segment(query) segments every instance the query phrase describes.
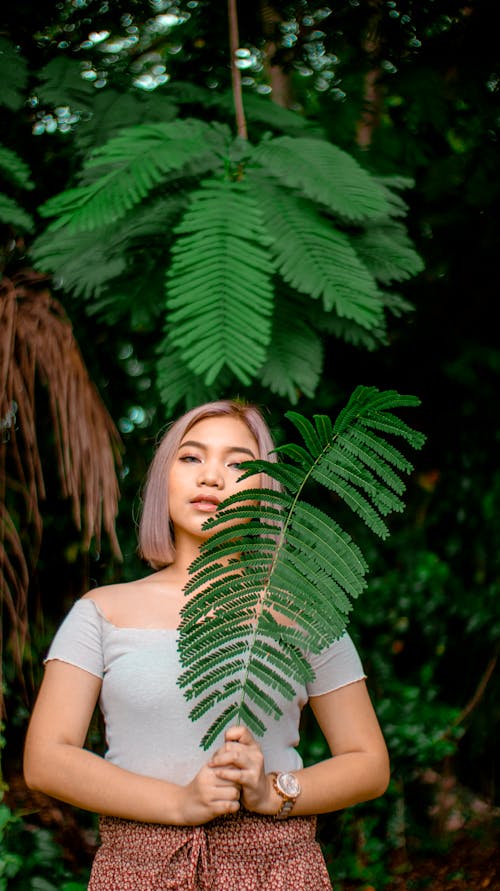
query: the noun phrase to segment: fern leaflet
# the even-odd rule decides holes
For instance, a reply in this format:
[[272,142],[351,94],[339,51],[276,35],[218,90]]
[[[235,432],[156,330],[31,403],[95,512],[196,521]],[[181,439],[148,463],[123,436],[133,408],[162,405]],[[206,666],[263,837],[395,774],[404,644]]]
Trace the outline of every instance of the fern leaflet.
[[255,151],[254,158],[263,168],[289,187],[300,190],[303,195],[325,206],[344,219],[359,222],[389,215],[390,205],[385,189],[347,153],[325,140],[301,137],[284,136],[262,141]]
[[256,189],[269,231],[273,233],[273,243],[271,249],[275,257],[277,267],[285,280],[294,288],[317,299],[321,299],[325,310],[330,311],[333,307],[339,316],[353,319],[357,323],[368,329],[379,326],[383,312],[382,302],[378,294],[375,280],[357,254],[348,236],[331,221],[322,216],[315,204],[259,177],[256,182]]
[[193,193],[190,206],[175,231],[179,236],[172,249],[173,257],[167,280],[168,336],[188,366],[196,375],[203,376],[207,385],[212,384],[225,366],[247,385],[262,365],[270,338],[273,295],[271,277],[274,269],[266,251],[268,240],[257,205],[248,192],[246,183],[215,179],[202,182],[199,190]]
[[118,220],[142,200],[154,188],[159,185],[170,171],[182,169],[191,159],[207,156],[207,167],[213,166],[213,152],[209,143],[213,128],[201,121],[185,120],[170,123],[146,124],[127,129],[96,150],[85,166],[83,173],[98,173],[89,182],[66,191],[48,200],[39,210],[43,217],[57,216],[57,220],[52,225],[52,229],[68,226],[74,231],[97,229]]

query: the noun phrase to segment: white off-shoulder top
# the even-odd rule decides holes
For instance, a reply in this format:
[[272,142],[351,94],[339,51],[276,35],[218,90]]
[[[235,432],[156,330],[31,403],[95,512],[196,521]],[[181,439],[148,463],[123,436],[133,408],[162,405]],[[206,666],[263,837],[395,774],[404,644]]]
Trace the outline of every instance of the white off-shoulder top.
[[[102,679],[99,703],[105,721],[107,750],[105,756],[110,762],[136,773],[180,784],[188,784],[211,754],[203,750],[200,743],[215,715],[212,711],[193,723],[189,716],[193,703],[187,703],[177,681],[181,668],[177,648],[178,631],[174,629],[129,628],[116,626],[109,622],[92,599],[86,598],[75,603],[57,631],[45,660],[60,660],[78,667]],[[260,741],[264,754],[266,770],[298,770],[303,764],[298,752],[300,712],[309,698],[329,692],[365,677],[359,656],[349,635],[345,633],[326,650],[309,658],[316,678],[306,686],[296,685],[296,695],[291,702],[276,695],[276,700],[284,714],[279,721],[263,716],[268,729]],[[222,736],[214,744],[213,751],[222,743]]]

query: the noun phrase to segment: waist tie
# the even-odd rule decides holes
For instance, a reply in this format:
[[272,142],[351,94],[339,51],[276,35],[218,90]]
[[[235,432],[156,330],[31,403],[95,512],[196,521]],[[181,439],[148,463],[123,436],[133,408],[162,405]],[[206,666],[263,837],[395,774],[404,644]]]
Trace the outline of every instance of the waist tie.
[[190,827],[190,837],[186,841],[188,852],[189,869],[187,890],[191,891],[210,891],[210,883],[209,856],[207,834],[204,826],[197,826],[195,827]]

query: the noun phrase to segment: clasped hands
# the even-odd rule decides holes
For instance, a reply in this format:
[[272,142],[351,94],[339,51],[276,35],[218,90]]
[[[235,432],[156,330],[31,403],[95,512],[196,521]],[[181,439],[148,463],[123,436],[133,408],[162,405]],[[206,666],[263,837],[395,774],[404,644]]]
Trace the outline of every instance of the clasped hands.
[[265,773],[263,752],[261,748],[247,728],[240,726],[233,726],[226,731],[224,743],[201,769],[187,788],[190,801],[187,814],[189,823],[202,823],[221,815],[235,813],[242,807],[249,811],[261,814],[275,814],[279,807],[279,798],[273,788],[271,777]]

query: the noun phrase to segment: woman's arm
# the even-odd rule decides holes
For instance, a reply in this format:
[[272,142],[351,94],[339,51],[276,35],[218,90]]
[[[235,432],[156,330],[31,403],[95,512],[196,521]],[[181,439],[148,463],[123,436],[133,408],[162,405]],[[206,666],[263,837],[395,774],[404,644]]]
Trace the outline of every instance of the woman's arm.
[[81,808],[105,814],[141,821],[193,825],[201,824],[223,813],[233,812],[238,809],[239,789],[231,782],[217,776],[214,770],[207,766],[203,767],[189,785],[183,786],[129,772],[113,764],[83,748],[90,721],[100,692],[101,680],[85,670],[58,660],[48,662],[27,733],[24,758],[24,772],[28,786]]
[[[293,810],[293,815],[307,815],[330,812],[382,795],[387,787],[390,775],[387,749],[364,681],[360,680],[332,692],[311,698],[310,704],[331,751],[332,757],[313,766],[293,771],[300,783],[302,790]],[[238,726],[227,731],[225,744],[211,760],[220,777],[242,784],[241,802],[247,809],[263,814],[275,814],[283,802],[273,788],[271,775],[264,773],[264,761],[261,749],[248,730]]]

